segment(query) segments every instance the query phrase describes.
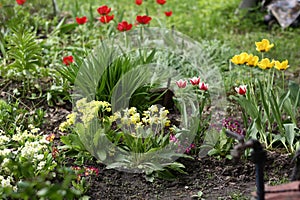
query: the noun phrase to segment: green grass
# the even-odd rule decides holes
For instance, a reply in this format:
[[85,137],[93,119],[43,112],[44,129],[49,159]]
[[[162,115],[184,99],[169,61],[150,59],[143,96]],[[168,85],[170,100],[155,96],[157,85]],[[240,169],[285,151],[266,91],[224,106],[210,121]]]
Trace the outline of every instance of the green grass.
[[[155,1],[145,0],[141,6],[135,5],[134,1],[120,0],[105,1],[100,3],[90,0],[83,1],[76,1],[79,3],[67,3],[67,1],[63,1],[60,6],[62,10],[81,15],[87,15],[90,7],[95,11],[97,7],[106,4],[112,8],[112,13],[120,16],[124,11],[124,19],[133,21],[138,13],[142,15],[147,13],[155,18],[152,22],[152,26],[157,26],[163,22],[159,21],[163,18],[163,11],[172,10],[173,14],[166,22],[169,29],[172,25],[177,30],[185,34],[198,41],[216,39],[236,50],[236,52],[245,51],[256,54],[254,42],[266,38],[276,45],[269,54],[268,52],[268,57],[280,60],[288,59],[292,70],[295,71],[300,64],[300,49],[298,48],[300,44],[300,37],[298,37],[300,30],[297,28],[288,28],[284,30],[278,25],[274,25],[270,31],[263,21],[263,17],[267,12],[260,9],[255,9],[251,12],[241,11],[237,15],[235,13],[241,0],[229,0],[225,1],[221,0],[210,1],[198,0],[170,0],[163,6],[157,5]],[[97,16],[96,11],[93,15]],[[68,2],[75,2],[72,0]]]

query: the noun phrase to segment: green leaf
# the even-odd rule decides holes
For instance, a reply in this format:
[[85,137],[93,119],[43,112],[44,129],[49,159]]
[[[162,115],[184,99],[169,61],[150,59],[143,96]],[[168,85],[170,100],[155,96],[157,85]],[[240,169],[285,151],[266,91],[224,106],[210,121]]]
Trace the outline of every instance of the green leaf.
[[107,155],[106,151],[100,148],[99,148],[97,152],[96,151],[97,157],[100,161],[105,161],[107,156]]
[[267,93],[267,97],[269,97],[268,95],[268,91],[265,91],[264,88],[261,83],[259,79],[258,78],[258,83],[259,87],[260,95],[262,102],[262,104],[268,119],[270,123],[272,123],[271,116],[270,117],[270,112],[269,108],[270,104],[269,104],[270,102],[266,100],[265,96]]
[[208,152],[209,157],[210,156],[215,155],[217,155],[221,152],[220,151],[214,148],[212,149]]
[[294,124],[290,123],[291,124],[284,124],[285,132],[285,136],[289,145],[292,150],[293,148],[293,147],[295,136],[295,128],[296,128],[298,127]]
[[246,98],[241,96],[239,97],[231,96],[236,100],[237,100],[240,105],[252,119],[255,119],[259,117],[259,113],[258,109],[255,104],[251,101],[247,99]]

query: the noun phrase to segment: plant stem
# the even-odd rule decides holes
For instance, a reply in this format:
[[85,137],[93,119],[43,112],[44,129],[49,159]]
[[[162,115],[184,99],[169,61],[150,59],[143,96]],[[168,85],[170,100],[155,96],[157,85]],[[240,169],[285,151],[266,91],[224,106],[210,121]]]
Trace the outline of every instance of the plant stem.
[[282,89],[284,90],[285,87],[284,82],[284,71],[282,71]]

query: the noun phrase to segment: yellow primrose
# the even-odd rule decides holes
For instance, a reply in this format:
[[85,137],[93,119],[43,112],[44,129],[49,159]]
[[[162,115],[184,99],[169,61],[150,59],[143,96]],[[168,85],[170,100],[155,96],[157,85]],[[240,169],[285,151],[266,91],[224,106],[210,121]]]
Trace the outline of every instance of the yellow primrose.
[[246,52],[244,52],[238,55],[235,55],[231,60],[231,62],[237,65],[241,65],[246,63],[249,56]]
[[262,52],[266,52],[270,50],[274,45],[275,44],[270,44],[269,40],[265,39],[264,39],[260,42],[255,42],[256,48],[257,51]]
[[274,62],[272,61],[271,63],[270,60],[267,58],[262,59],[259,63],[258,61],[258,65],[257,63],[258,67],[264,70],[265,69],[269,69],[273,67],[274,66]]
[[147,109],[153,113],[156,112],[158,112],[158,108],[157,105],[153,105],[149,108]]
[[130,118],[132,124],[136,124],[136,123],[140,122],[140,114],[138,113],[134,113],[136,114],[133,114]]
[[254,54],[250,54],[248,57],[247,62],[246,60],[247,64],[245,65],[252,66],[257,66],[259,59],[259,57],[257,56],[252,55]]
[[170,125],[171,120],[170,122],[170,120],[166,120],[165,125],[167,127],[171,126]]
[[131,107],[128,111],[128,112],[130,115],[134,115],[137,111],[136,107]]
[[276,61],[275,62],[275,68],[278,70],[285,70],[289,67],[288,62],[288,60],[286,60],[282,62]]

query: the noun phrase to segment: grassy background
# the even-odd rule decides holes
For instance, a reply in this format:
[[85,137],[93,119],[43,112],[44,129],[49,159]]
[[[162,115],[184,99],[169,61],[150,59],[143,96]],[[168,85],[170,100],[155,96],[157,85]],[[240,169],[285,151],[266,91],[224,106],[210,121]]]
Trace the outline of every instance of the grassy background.
[[[199,41],[216,39],[227,45],[233,49],[238,53],[242,51],[246,51],[250,53],[256,53],[254,42],[266,38],[276,45],[268,54],[268,57],[280,60],[288,59],[290,64],[290,70],[295,71],[300,65],[300,36],[299,38],[300,28],[292,28],[282,29],[279,25],[275,24],[271,29],[263,23],[263,17],[267,13],[259,8],[254,9],[250,12],[243,10],[236,14],[237,9],[241,0],[216,0],[212,1],[198,0],[168,0],[166,4],[162,6],[155,3],[155,0],[145,0],[141,6],[135,5],[134,0],[122,0],[100,1],[89,0],[81,1],[67,1],[59,2],[59,6],[63,11],[70,12],[74,15],[88,15],[90,10],[94,11],[95,18],[97,15],[96,8],[105,4],[112,8],[112,13],[120,17],[115,19],[120,20],[124,11],[123,19],[127,20],[132,22],[137,14],[148,14],[154,18],[151,25],[156,26],[166,25],[168,27],[174,26],[176,30],[188,35],[192,38]],[[170,10],[174,11],[172,17],[165,19],[163,12]]]

